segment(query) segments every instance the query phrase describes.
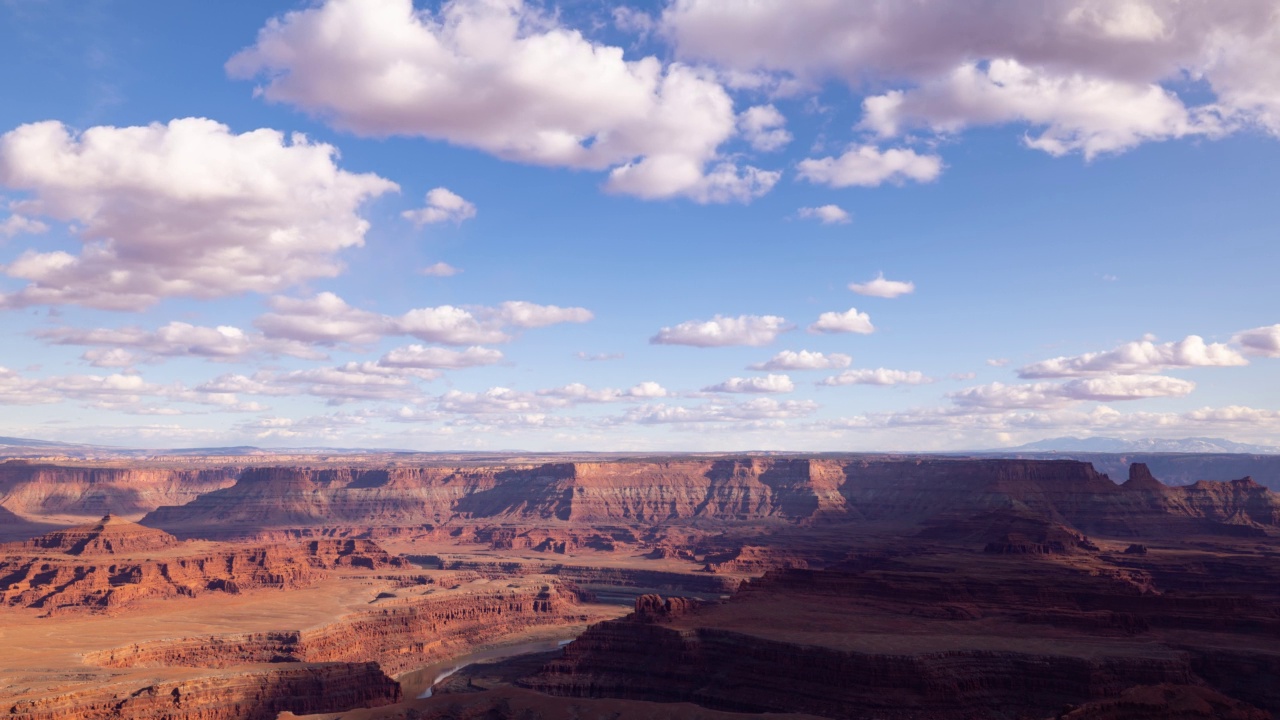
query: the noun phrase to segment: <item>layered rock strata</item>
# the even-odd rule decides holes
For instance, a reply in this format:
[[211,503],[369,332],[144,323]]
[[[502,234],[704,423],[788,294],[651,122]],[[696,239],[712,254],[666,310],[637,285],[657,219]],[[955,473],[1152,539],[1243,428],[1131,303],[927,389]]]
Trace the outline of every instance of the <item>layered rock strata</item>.
[[[746,458],[742,459],[571,463],[505,467],[344,469],[263,468],[246,470],[234,486],[205,494],[184,506],[157,508],[142,522],[180,535],[211,537],[314,526],[373,528],[510,524],[524,529],[511,532],[490,528],[487,541],[498,550],[527,546],[561,552],[628,544],[636,534],[628,528],[707,523],[723,526],[744,523],[806,525],[854,522],[871,526],[915,524],[943,515],[972,515],[985,512],[1030,513],[1090,536],[1141,537],[1170,533],[1249,537],[1280,533],[1280,497],[1247,478],[1228,482],[1201,482],[1178,488],[1165,487],[1138,464],[1130,481],[1119,485],[1084,463],[1072,461],[860,457],[845,459]],[[563,527],[606,526],[608,532],[568,532]],[[531,520],[553,529],[530,533]]]
[[130,645],[87,655],[85,661],[107,667],[184,667],[223,668],[255,663],[284,662],[324,662],[373,660],[393,676],[472,646],[536,626],[577,624],[591,620],[591,613],[579,604],[580,593],[569,584],[554,582],[540,586],[464,591],[382,603],[375,609],[350,615],[335,622],[312,629],[177,639]]
[[181,680],[162,681],[139,688],[109,687],[12,702],[3,716],[9,720],[273,720],[282,712],[305,714],[338,711],[391,704],[401,700],[400,686],[372,662],[299,664]]

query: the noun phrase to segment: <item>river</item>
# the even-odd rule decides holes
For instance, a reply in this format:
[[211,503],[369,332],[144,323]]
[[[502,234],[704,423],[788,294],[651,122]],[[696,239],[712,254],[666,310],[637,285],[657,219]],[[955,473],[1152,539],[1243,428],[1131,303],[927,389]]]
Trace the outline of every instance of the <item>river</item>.
[[432,689],[436,684],[468,666],[476,663],[509,658],[527,654],[542,653],[553,651],[573,641],[574,637],[537,640],[487,647],[462,655],[453,657],[402,675],[398,678],[406,698],[424,698],[431,697]]

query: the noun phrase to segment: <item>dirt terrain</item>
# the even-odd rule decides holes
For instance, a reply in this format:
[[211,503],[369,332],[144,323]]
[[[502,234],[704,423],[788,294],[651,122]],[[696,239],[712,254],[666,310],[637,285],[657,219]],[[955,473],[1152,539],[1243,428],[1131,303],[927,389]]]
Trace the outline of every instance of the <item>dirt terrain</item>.
[[[449,457],[415,465],[379,459],[344,465],[328,457],[282,466],[218,465],[206,457],[130,468],[8,462],[0,466],[0,622],[0,714],[13,718],[256,718],[329,713],[346,718],[633,717],[727,718],[746,713],[843,718],[1276,717],[1280,698],[1280,496],[1247,478],[1208,478],[1172,488],[1135,463],[1118,483],[1082,461],[869,456],[511,459]],[[575,638],[561,649],[527,647]]]

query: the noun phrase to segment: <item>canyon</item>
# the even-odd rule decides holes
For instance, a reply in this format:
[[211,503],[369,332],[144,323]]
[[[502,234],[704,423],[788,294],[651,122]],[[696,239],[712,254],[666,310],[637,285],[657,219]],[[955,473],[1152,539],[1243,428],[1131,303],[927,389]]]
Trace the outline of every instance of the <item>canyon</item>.
[[[0,468],[0,640],[12,651],[0,661],[0,708],[14,718],[422,718],[579,716],[913,718],[1275,717],[1280,706],[1280,497],[1242,472],[1166,485],[1146,463],[1129,463],[1117,482],[1088,462],[1064,459],[867,455],[804,456],[477,457],[311,457],[281,465],[255,458],[170,458],[94,463],[10,460]],[[557,650],[457,668],[426,697],[437,667],[469,652],[539,639],[577,638]]]

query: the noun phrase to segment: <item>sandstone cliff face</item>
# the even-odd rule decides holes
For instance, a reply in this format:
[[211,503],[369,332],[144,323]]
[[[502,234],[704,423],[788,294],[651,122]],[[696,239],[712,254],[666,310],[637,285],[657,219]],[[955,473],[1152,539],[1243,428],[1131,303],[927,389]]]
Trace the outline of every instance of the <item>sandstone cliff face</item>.
[[[1085,463],[1072,461],[861,458],[845,460],[764,458],[714,460],[628,461],[500,467],[351,469],[262,468],[246,470],[234,486],[205,494],[184,506],[158,508],[142,521],[181,536],[223,537],[319,526],[373,528],[375,532],[443,523],[513,525],[524,530],[490,530],[490,541],[496,549],[527,547],[554,552],[628,544],[637,534],[626,529],[691,523],[727,525],[749,523],[812,525],[848,522],[906,526],[948,514],[959,517],[995,512],[1035,515],[1085,534],[1112,537],[1141,537],[1164,533],[1250,536],[1280,531],[1280,497],[1251,481],[1205,482],[1183,488],[1166,488],[1141,467],[1136,478],[1120,486]],[[566,533],[563,527],[609,528],[603,532]]]
[[586,621],[589,616],[580,605],[578,591],[567,583],[554,583],[546,586],[480,590],[444,594],[385,604],[373,610],[357,613],[316,629],[178,639],[131,645],[86,656],[87,662],[108,667],[181,667],[224,668],[255,663],[282,662],[355,662],[372,659],[393,676],[466,648],[534,626],[570,624]]
[[25,542],[0,545],[0,606],[41,609],[50,614],[70,612],[111,612],[145,600],[194,596],[210,592],[236,593],[267,588],[283,590],[306,586],[326,576],[328,570],[342,567],[371,569],[408,566],[407,560],[392,556],[371,540],[350,538],[255,546],[230,545],[214,547],[183,542],[164,532],[108,516],[96,523],[55,531]]
[[340,711],[391,704],[400,700],[400,686],[372,662],[353,663],[296,664],[265,670],[248,670],[238,673],[162,682],[136,689],[109,688],[13,702],[4,716],[10,720],[273,720],[281,712],[304,714]]
[[185,470],[135,468],[93,468],[7,462],[0,464],[0,506],[29,518],[80,517],[90,521],[108,514],[137,517],[160,506],[185,504],[205,493],[233,485],[239,469]]

